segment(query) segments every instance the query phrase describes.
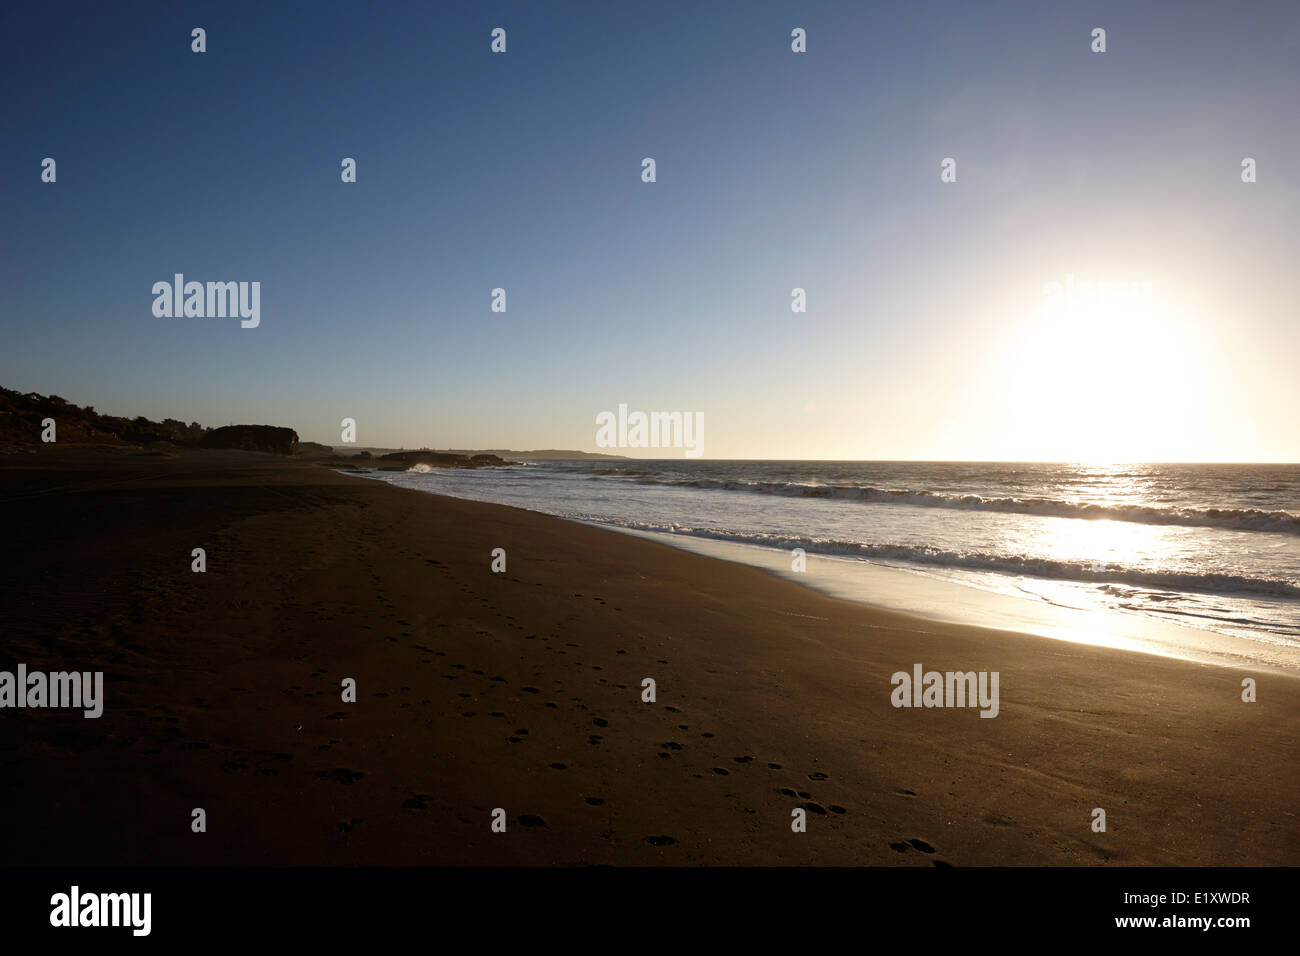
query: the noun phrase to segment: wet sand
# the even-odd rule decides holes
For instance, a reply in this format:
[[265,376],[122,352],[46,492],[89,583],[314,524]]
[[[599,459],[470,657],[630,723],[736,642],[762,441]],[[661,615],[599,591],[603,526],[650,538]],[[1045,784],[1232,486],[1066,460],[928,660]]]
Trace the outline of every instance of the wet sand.
[[[427,495],[273,456],[238,452],[141,453],[133,450],[55,446],[0,457],[0,498],[5,505],[2,669],[105,671],[103,717],[59,710],[0,710],[0,806],[7,822],[0,862],[86,864],[434,864],[1241,865],[1300,863],[1296,802],[1300,680],[1261,671],[1256,704],[1241,702],[1242,671],[924,619],[833,599],[763,571],[516,509]],[[919,663],[927,670],[998,671],[1001,707],[992,720],[972,708],[893,708],[891,674]],[[791,832],[791,810],[806,809],[807,833]],[[191,572],[192,548],[206,549],[207,572]],[[492,549],[506,549],[507,571],[492,573]],[[643,678],[656,681],[657,702],[641,702]],[[343,679],[357,681],[357,702],[341,701]],[[191,831],[192,809],[206,811],[206,833]],[[506,833],[491,831],[493,809],[505,810]],[[1106,833],[1091,830],[1096,807],[1106,810]]]

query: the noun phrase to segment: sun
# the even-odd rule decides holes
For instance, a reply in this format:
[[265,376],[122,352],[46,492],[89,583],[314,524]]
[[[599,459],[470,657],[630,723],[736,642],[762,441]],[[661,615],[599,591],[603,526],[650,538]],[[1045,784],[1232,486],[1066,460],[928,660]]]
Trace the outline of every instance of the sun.
[[1104,464],[1167,459],[1172,448],[1166,424],[1180,406],[1195,398],[1196,390],[1204,387],[1206,363],[1183,315],[1163,302],[1151,283],[1104,283],[1059,284],[1014,330],[1005,343],[999,378],[1002,388],[1013,390],[1026,458]]

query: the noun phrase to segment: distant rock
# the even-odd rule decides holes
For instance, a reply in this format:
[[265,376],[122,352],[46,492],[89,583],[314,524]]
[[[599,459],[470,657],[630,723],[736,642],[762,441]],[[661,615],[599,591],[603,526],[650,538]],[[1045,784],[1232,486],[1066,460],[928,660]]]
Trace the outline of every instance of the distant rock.
[[235,449],[285,455],[292,455],[298,442],[297,432],[286,427],[259,425],[234,425],[215,428],[205,434],[200,444],[206,448]]
[[471,468],[510,465],[517,463],[505,460],[493,454],[479,454],[472,456],[449,452],[439,452],[426,449],[414,451],[403,451],[384,454],[377,459],[379,469],[391,471],[407,470],[417,465],[447,468]]
[[525,451],[504,449],[471,450],[467,449],[451,449],[452,452],[468,455],[489,454],[500,456],[506,461],[527,460],[627,460],[625,456],[602,453],[594,453],[575,450],[543,449]]

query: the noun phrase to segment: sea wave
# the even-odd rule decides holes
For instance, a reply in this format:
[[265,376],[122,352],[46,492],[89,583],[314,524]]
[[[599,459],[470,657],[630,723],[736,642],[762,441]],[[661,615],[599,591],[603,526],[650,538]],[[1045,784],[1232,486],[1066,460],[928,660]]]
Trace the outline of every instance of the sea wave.
[[923,490],[879,488],[867,485],[814,483],[712,478],[673,478],[657,477],[633,470],[604,469],[591,479],[632,481],[637,484],[717,490],[769,495],[974,511],[997,512],[1090,520],[1113,520],[1156,525],[1177,525],[1300,535],[1300,515],[1281,510],[1217,508],[1203,509],[1121,504],[1107,505],[1040,497],[984,497],[977,495],[948,495]]
[[767,533],[742,532],[639,521],[595,521],[635,530],[679,534],[781,549],[803,548],[807,553],[979,571],[983,571],[1103,585],[1123,585],[1173,591],[1247,595],[1300,600],[1300,580],[1228,573],[1152,570],[1129,567],[1113,563],[1066,561],[1010,554],[997,554],[971,550],[954,550],[933,547],[867,543]]

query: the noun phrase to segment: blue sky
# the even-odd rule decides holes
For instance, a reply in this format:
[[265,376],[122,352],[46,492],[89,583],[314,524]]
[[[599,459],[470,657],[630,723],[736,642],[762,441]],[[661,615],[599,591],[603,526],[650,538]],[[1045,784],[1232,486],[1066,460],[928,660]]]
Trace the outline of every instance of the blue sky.
[[[618,406],[704,413],[707,457],[1003,458],[1300,459],[1296,256],[1300,8],[1283,4],[593,3],[32,5],[1,12],[0,385],[61,395],[115,414],[292,425],[306,439],[337,443],[340,418],[355,417],[362,445],[594,448],[595,414]],[[1141,327],[1085,312],[1049,334],[1037,313],[1043,284],[1070,275],[1097,282],[1154,283],[1163,311]],[[233,320],[154,317],[151,286],[179,271],[192,280],[261,281],[262,325],[246,330]],[[939,183],[939,161],[957,159],[958,182]],[[508,53],[490,53],[490,30],[508,30]],[[808,53],[790,52],[790,29],[808,30]],[[340,182],[342,157],[358,160],[358,183]],[[791,288],[807,289],[808,313],[790,312]],[[1244,156],[1257,159],[1259,182],[1239,181]],[[507,289],[508,313],[490,312],[490,291]],[[208,52],[190,52],[192,27],[206,28]],[[43,157],[57,159],[58,182],[39,181]],[[658,182],[640,182],[643,156],[656,158]],[[1107,29],[1107,53],[1088,50],[1095,26]]]

